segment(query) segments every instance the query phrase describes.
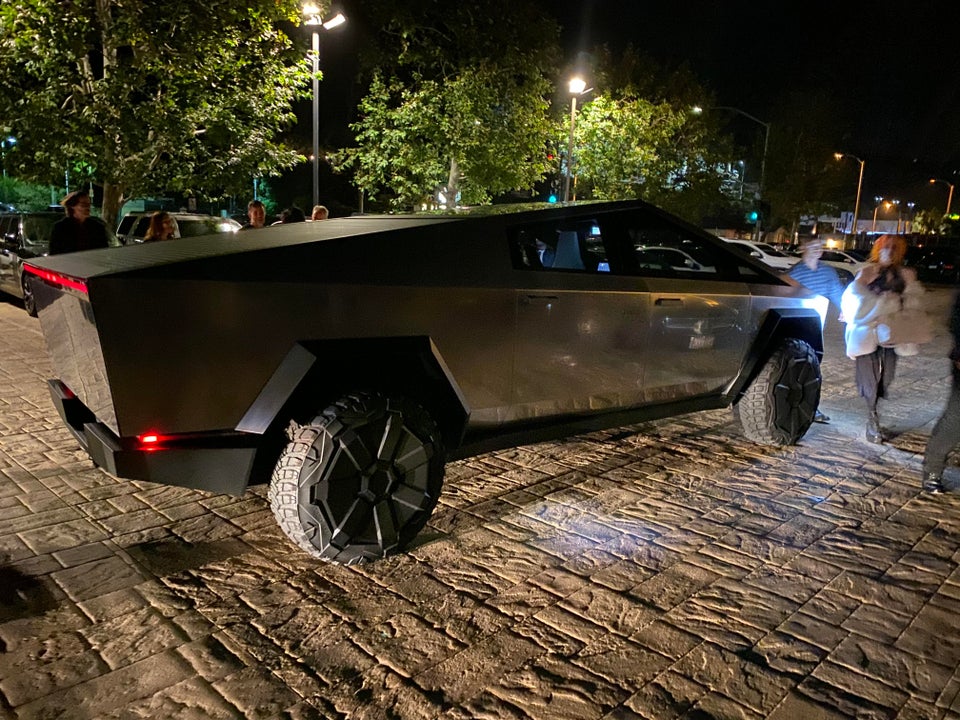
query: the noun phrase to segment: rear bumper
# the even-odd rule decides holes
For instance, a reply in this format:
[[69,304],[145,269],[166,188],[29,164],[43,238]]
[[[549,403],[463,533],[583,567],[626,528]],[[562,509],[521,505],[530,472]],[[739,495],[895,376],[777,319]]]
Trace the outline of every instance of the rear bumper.
[[134,438],[120,438],[94,415],[72,391],[58,379],[50,379],[48,385],[54,405],[65,424],[95,464],[114,476],[222,493],[242,494],[250,481],[260,435],[231,431],[165,438],[157,445],[145,448]]

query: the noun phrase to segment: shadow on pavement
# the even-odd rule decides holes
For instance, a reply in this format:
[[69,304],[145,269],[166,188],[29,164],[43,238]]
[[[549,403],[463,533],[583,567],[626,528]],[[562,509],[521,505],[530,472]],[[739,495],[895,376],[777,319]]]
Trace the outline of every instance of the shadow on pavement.
[[44,582],[34,577],[26,575],[11,567],[0,566],[0,623],[40,615],[55,608],[57,604],[56,598]]
[[191,543],[178,538],[168,538],[130,546],[127,550],[140,566],[156,576],[161,577],[199,568],[208,564],[222,561],[237,555],[252,551],[247,543],[237,539],[228,539]]

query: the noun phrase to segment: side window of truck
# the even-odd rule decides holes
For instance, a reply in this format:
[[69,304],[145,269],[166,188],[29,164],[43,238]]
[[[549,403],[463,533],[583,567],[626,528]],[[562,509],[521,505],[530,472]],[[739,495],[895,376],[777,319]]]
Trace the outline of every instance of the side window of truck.
[[655,215],[637,212],[626,218],[623,226],[625,239],[629,246],[624,250],[631,261],[628,268],[629,273],[643,276],[703,280],[735,280],[738,276],[735,263],[731,255],[722,248],[679,225],[667,221]]
[[611,271],[606,247],[599,222],[593,219],[578,219],[569,221],[526,225],[511,230],[509,237],[512,261],[515,269],[552,272],[569,271],[591,273],[605,273]]

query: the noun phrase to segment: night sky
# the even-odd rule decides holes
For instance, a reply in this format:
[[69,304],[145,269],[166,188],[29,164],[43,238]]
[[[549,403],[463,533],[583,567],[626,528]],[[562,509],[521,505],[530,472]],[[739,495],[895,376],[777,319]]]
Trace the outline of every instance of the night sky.
[[[717,104],[737,107],[761,119],[768,120],[779,99],[790,90],[809,91],[827,90],[835,98],[839,113],[850,118],[840,149],[865,159],[864,196],[898,196],[928,205],[945,201],[945,186],[928,186],[927,179],[934,175],[960,184],[960,43],[955,16],[960,16],[960,4],[953,0],[916,0],[911,4],[880,0],[794,2],[749,0],[543,0],[543,8],[555,17],[563,28],[561,40],[568,64],[603,42],[618,50],[629,43],[670,68],[687,62],[701,83],[715,94]],[[324,134],[333,144],[350,141],[343,131],[360,98],[356,87],[349,86],[356,73],[355,53],[364,36],[348,24],[324,37],[321,63],[328,81],[322,84]],[[349,16],[350,6],[363,0],[344,0],[343,7]],[[857,164],[848,160],[853,175]]]
[[868,194],[943,194],[925,183],[932,174],[960,183],[960,45],[956,31],[960,5],[949,0],[897,3],[885,0],[870,2],[773,2],[734,0],[558,0],[547,5],[564,26],[563,43],[569,55],[603,42],[617,48],[629,43],[670,66],[688,62],[701,82],[716,94],[717,104],[733,106],[767,120],[778,99],[789,89],[830,91],[851,121],[840,149],[865,159],[864,191]]

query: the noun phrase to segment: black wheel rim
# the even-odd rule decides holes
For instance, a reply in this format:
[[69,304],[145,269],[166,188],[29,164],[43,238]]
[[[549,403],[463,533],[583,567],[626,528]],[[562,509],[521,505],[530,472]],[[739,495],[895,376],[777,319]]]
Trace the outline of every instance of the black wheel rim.
[[818,402],[819,389],[821,380],[813,365],[804,358],[791,358],[774,389],[775,426],[789,437],[796,437],[802,434],[812,422]]

